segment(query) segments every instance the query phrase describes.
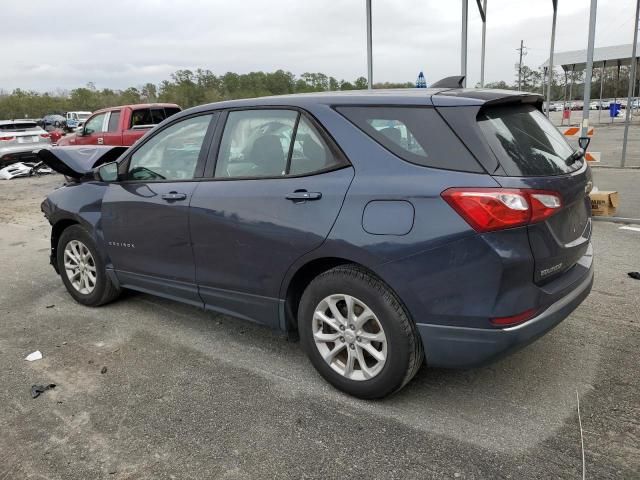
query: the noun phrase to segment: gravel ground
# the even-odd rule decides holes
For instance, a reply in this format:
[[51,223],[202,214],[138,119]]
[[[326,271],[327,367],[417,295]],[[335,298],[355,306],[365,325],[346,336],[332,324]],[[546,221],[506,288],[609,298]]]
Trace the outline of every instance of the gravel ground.
[[[540,340],[508,358],[482,369],[450,371],[424,368],[401,393],[383,401],[365,402],[338,393],[319,377],[296,345],[266,329],[147,295],[130,293],[117,302],[95,310],[75,304],[48,263],[48,227],[39,210],[39,202],[63,177],[53,176],[0,183],[0,360],[2,379],[0,398],[0,479],[43,478],[49,479],[264,478],[518,478],[581,478],[583,466],[577,400],[579,396],[587,478],[640,478],[640,283],[625,274],[640,269],[640,233],[606,222],[595,223],[596,280],[592,294],[569,318]],[[34,383],[56,383],[57,387],[32,400],[29,390]],[[23,357],[39,348],[45,358],[30,364]]]

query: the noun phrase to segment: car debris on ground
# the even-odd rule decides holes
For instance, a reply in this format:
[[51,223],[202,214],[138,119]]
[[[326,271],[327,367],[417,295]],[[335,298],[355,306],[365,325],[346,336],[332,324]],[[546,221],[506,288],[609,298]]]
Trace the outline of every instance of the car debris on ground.
[[50,383],[52,384],[42,385],[32,385],[31,390],[31,395],[33,399],[37,398],[42,393],[50,389],[56,388],[56,384]]
[[31,353],[25,357],[25,360],[30,361],[30,362],[42,359],[43,357],[42,353],[38,350]]

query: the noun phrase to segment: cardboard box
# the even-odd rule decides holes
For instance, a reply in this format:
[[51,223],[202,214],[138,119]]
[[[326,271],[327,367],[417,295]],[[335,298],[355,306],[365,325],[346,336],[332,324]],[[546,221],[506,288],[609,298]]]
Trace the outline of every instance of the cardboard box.
[[619,205],[619,195],[617,191],[592,191],[590,194],[592,213],[593,216],[615,216],[616,210]]

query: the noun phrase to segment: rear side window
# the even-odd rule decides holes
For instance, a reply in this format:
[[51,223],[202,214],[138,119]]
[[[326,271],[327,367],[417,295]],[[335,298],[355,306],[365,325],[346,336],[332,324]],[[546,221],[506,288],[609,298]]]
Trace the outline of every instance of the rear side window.
[[548,176],[564,174],[577,170],[583,165],[579,160],[567,166],[567,160],[574,151],[564,137],[542,113],[532,106],[523,105],[490,108],[481,112],[478,118],[478,123],[492,150],[496,155],[505,172],[509,176]]
[[108,124],[108,132],[118,132],[119,130],[120,112],[119,110],[117,111],[113,111],[111,112]]
[[145,108],[132,111],[131,128],[144,128],[161,123],[162,121],[180,111],[180,109],[173,107],[159,107],[155,108]]
[[435,110],[427,107],[354,107],[337,107],[338,111],[377,142],[399,157],[411,163],[434,168],[473,172],[483,172],[482,168]]

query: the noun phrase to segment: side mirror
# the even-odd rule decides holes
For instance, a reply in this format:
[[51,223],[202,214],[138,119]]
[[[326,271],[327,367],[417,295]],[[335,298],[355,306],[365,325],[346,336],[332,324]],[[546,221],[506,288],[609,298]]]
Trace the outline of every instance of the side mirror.
[[118,180],[118,162],[110,162],[98,167],[94,174],[95,178],[100,181],[107,182],[114,182]]
[[580,137],[578,141],[578,144],[581,149],[586,152],[591,140],[591,137]]

